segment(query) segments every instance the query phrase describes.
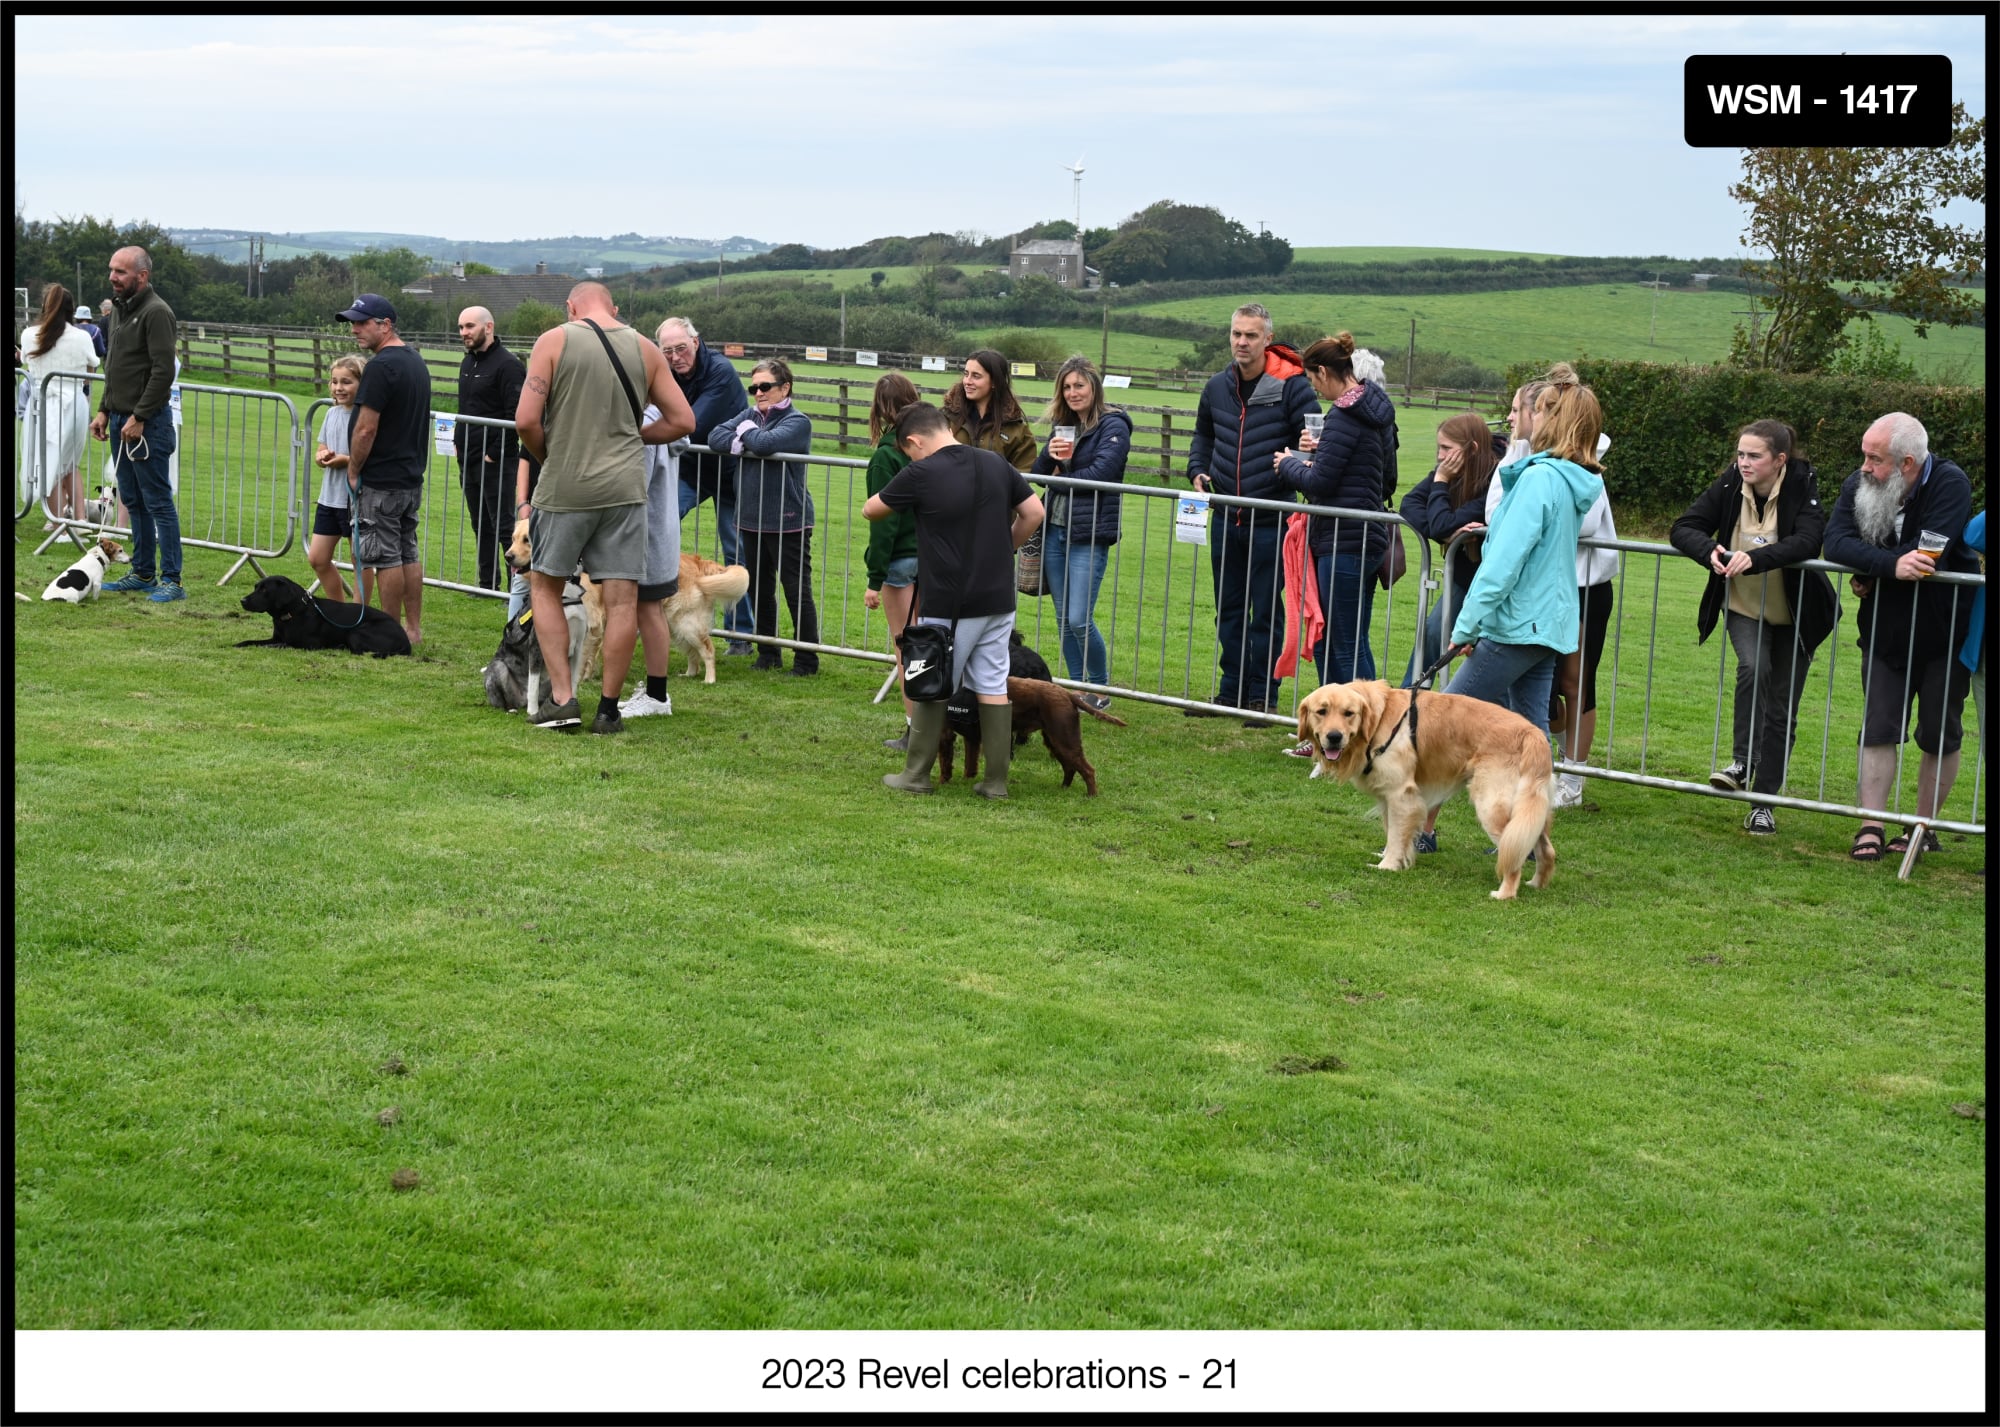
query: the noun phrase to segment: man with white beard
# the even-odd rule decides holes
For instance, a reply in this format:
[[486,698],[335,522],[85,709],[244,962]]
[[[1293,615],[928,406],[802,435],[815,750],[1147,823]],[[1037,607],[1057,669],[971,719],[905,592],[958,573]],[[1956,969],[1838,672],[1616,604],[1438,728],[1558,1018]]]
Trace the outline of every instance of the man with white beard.
[[[1921,754],[1917,785],[1917,816],[1929,820],[1948,796],[1960,764],[1961,711],[1969,685],[1968,673],[1952,653],[1965,637],[1972,596],[1970,588],[1922,583],[1934,571],[1977,573],[1979,561],[1960,539],[1972,509],[1970,482],[1958,465],[1929,452],[1927,432],[1913,416],[1898,412],[1881,417],[1863,434],[1861,468],[1845,480],[1825,533],[1824,558],[1857,571],[1850,584],[1859,597],[1858,642],[1863,651],[1864,713],[1860,767],[1860,804],[1867,808],[1886,808],[1913,700],[1917,705],[1916,741]],[[1867,820],[1856,833],[1851,854],[1856,860],[1877,861],[1885,851],[1882,825]],[[1943,535],[1949,543],[1936,559],[1917,548],[1924,531]],[[1897,855],[1907,850],[1908,832],[1885,847]],[[1933,833],[1926,833],[1925,852],[1942,850]]]

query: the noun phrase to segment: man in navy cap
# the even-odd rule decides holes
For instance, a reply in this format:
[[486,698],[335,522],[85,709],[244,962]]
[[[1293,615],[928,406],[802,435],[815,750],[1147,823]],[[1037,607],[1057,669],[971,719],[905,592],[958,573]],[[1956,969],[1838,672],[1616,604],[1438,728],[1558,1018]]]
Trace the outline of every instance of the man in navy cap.
[[354,551],[357,571],[375,570],[381,609],[401,622],[413,647],[421,641],[422,566],[417,540],[423,481],[428,463],[426,443],[430,421],[431,380],[422,358],[397,335],[395,309],[384,297],[373,293],[358,295],[351,307],[335,315],[351,325],[356,343],[373,354],[363,369],[351,431],[348,471],[350,486],[356,493]]

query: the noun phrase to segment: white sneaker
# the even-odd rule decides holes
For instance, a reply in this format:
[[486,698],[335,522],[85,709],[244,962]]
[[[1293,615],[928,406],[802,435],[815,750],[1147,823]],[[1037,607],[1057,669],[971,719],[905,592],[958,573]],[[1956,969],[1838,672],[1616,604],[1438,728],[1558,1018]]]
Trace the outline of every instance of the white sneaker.
[[1558,787],[1554,805],[1557,809],[1580,807],[1583,800],[1583,780],[1576,775],[1562,774],[1558,776]]
[[619,707],[620,717],[627,719],[656,715],[671,715],[672,711],[670,696],[665,699],[656,700],[642,688]]

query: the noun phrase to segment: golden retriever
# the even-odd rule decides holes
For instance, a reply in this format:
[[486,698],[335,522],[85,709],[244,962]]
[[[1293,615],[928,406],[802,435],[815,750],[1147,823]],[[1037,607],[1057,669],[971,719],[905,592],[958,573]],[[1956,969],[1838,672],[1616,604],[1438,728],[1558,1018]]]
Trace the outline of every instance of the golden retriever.
[[[703,666],[705,684],[715,683],[715,657],[711,633],[717,613],[747,593],[750,575],[745,566],[720,564],[699,554],[684,552],[680,557],[677,591],[662,602],[672,646],[687,653],[688,661],[683,677],[692,677],[698,657]],[[573,673],[575,686],[584,688],[596,671],[604,637],[605,613],[602,595],[588,575],[580,575],[586,616],[586,634],[581,657]],[[530,547],[528,519],[518,521],[506,555],[511,567],[521,571],[529,569]]]
[[1481,824],[1496,843],[1500,886],[1490,896],[1502,900],[1516,897],[1524,864],[1532,850],[1537,860],[1531,886],[1545,889],[1554,871],[1555,851],[1548,835],[1554,789],[1548,740],[1525,719],[1507,709],[1470,697],[1395,689],[1378,680],[1322,686],[1300,702],[1297,731],[1326,773],[1358,785],[1376,799],[1387,837],[1377,870],[1405,870],[1414,863],[1413,841],[1427,813],[1465,786]]

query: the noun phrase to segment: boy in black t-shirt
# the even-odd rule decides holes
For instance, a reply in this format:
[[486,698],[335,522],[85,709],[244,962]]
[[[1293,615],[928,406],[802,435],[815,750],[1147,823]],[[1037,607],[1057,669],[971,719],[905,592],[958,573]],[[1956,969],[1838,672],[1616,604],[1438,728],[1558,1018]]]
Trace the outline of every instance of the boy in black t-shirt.
[[[1011,709],[1007,695],[1008,647],[1016,605],[1012,555],[1043,522],[1043,506],[1020,473],[998,454],[962,444],[954,437],[944,412],[926,402],[907,407],[896,421],[898,442],[912,462],[864,505],[864,514],[871,522],[905,510],[915,513],[918,545],[917,605],[914,622],[955,627],[951,688],[969,685],[977,699],[986,774],[974,790],[987,798],[1006,798],[1006,777],[1011,751]],[[931,774],[947,715],[944,702],[914,704],[905,770],[882,779],[889,788],[916,793],[934,792]]]

